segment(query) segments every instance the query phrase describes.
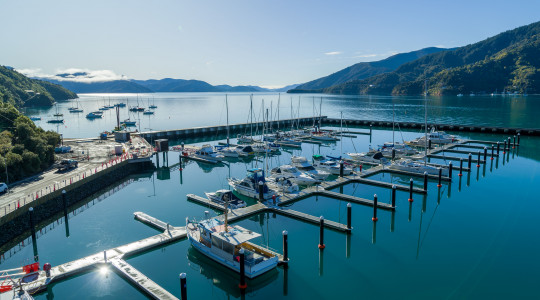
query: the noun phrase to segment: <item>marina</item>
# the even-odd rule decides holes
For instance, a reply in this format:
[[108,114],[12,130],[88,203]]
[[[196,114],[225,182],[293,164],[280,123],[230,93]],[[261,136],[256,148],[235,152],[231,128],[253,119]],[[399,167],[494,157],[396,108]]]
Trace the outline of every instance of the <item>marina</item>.
[[[98,205],[87,205],[94,202],[91,198],[78,205],[83,214],[68,211],[51,224],[56,224],[63,219],[63,226],[52,226],[46,218],[37,222],[37,239],[22,236],[18,244],[11,244],[0,258],[1,268],[13,266],[17,257],[37,255],[32,248],[39,249],[40,262],[51,261],[51,278],[40,273],[40,279],[27,287],[39,298],[51,294],[52,289],[73,292],[78,277],[101,276],[104,267],[113,272],[109,276],[124,278],[128,285],[114,284],[128,295],[135,286],[135,294],[156,299],[179,299],[182,292],[179,283],[179,273],[186,273],[189,297],[209,297],[207,283],[219,295],[252,297],[263,292],[270,298],[298,294],[302,285],[296,286],[291,280],[311,279],[322,284],[327,276],[336,275],[353,260],[364,265],[372,264],[358,256],[357,251],[367,252],[378,257],[378,249],[398,244],[408,250],[399,256],[402,261],[421,257],[426,248],[421,242],[427,235],[423,224],[428,215],[444,208],[455,212],[460,211],[458,205],[468,201],[473,205],[487,195],[495,199],[499,189],[484,189],[487,183],[513,169],[530,154],[531,136],[521,134],[521,142],[508,143],[508,135],[451,132],[461,138],[459,142],[441,146],[435,145],[427,151],[426,164],[447,168],[451,160],[453,174],[442,176],[389,169],[387,165],[360,164],[349,159],[343,161],[355,171],[349,175],[334,175],[317,185],[302,188],[294,194],[279,192],[275,200],[270,197],[262,201],[241,197],[249,206],[229,210],[227,221],[261,234],[253,244],[266,247],[278,256],[281,266],[255,279],[248,279],[245,292],[238,288],[239,275],[223,267],[212,266],[215,262],[188,246],[184,224],[186,217],[211,215],[223,221],[223,206],[204,197],[205,193],[228,188],[226,179],[234,176],[242,178],[247,169],[279,166],[290,162],[293,156],[311,157],[322,154],[337,157],[348,151],[367,150],[368,144],[380,145],[392,138],[391,132],[361,125],[358,129],[344,129],[339,141],[311,143],[307,138],[298,150],[282,148],[278,154],[253,156],[246,158],[228,158],[222,162],[184,157],[176,151],[154,152],[155,139],[165,137],[155,131],[145,139],[146,154],[155,166],[143,181],[126,180],[126,187],[111,195]],[[77,231],[88,232],[77,223],[94,222],[100,214],[110,215],[111,210],[118,217],[130,213],[132,218],[117,217],[123,236],[112,232],[106,227],[114,224],[103,219],[101,234],[117,236],[106,243],[78,249],[72,248],[62,256],[51,251],[50,244],[63,239],[57,235],[64,226],[69,238],[89,242],[99,238],[95,234],[81,235]],[[198,149],[208,144],[215,145],[226,143],[220,126],[186,129],[180,132],[195,132],[189,135],[169,134],[171,146]],[[97,166],[99,176],[102,170],[118,168],[141,160],[128,154],[125,161],[91,160],[76,171],[86,180]],[[23,216],[36,202],[21,198],[23,206],[10,200],[8,208]],[[284,265],[282,231],[289,232],[288,269]],[[189,271],[192,267],[204,269],[217,268],[212,275]],[[401,131],[408,140],[418,136],[421,132]],[[324,243],[316,237],[321,226],[326,230]],[[424,150],[412,158],[424,164]],[[148,229],[133,225],[133,216],[140,222],[148,225]],[[157,270],[156,261],[167,260],[166,267]],[[87,139],[76,139],[74,143],[85,146]],[[333,266],[324,260],[332,256],[337,265]],[[48,193],[38,192],[38,198],[45,200]],[[46,235],[40,233],[43,226],[51,228]],[[82,147],[72,155],[83,157]],[[437,240],[443,237],[429,234],[429,240]],[[53,179],[74,176],[69,172]],[[339,131],[336,127],[327,126],[324,130]],[[109,153],[115,147],[106,146],[104,153]],[[34,189],[45,184],[38,181],[35,185]],[[236,139],[231,139],[231,146],[236,146]],[[325,251],[318,249],[321,244],[325,245]],[[73,187],[73,180],[64,186]],[[61,187],[54,185],[53,193]],[[395,294],[385,291],[386,297]],[[363,272],[353,267],[354,273]],[[312,118],[306,118],[308,127]]]

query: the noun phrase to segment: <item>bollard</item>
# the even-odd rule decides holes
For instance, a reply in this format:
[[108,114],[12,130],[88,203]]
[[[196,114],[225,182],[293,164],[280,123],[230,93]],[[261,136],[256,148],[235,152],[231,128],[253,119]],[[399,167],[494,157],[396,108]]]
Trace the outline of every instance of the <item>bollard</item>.
[[181,300],[187,300],[187,281],[186,277],[187,277],[186,273],[182,273],[178,276],[180,277],[181,293]]
[[338,176],[343,177],[344,175],[344,166],[343,161],[340,161],[339,166],[340,167],[339,172],[340,175]]
[[50,278],[51,272],[50,274],[51,267],[50,263],[46,263],[43,265],[43,269],[46,273],[46,277],[49,278]]
[[484,147],[484,160],[486,163],[487,159],[487,147]]
[[373,222],[377,222],[378,220],[377,215],[378,199],[376,194],[374,194],[374,203],[373,207],[374,207],[372,220]]
[[495,159],[494,158],[494,145],[492,145],[491,148],[491,160]]
[[392,185],[392,193],[391,200],[393,209],[394,208],[397,206],[395,205],[396,199],[396,185]]
[[432,147],[432,143],[431,139],[428,139],[428,149],[431,149]]
[[428,173],[426,172],[424,172],[424,191],[427,191],[428,185]]
[[262,202],[264,201],[263,183],[262,180],[261,182],[260,180],[258,184],[259,186],[259,201]]
[[283,261],[284,263],[288,263],[288,233],[285,229],[282,233],[283,237]]
[[352,207],[351,203],[347,203],[347,227],[350,231],[352,228]]
[[36,241],[36,236],[34,224],[34,215],[33,217],[34,212],[33,207],[30,207],[29,210],[29,217],[31,233],[32,237],[32,241]]
[[325,248],[324,241],[324,217],[322,216],[320,216],[320,237],[319,246],[318,244],[319,249],[323,249]]
[[452,161],[450,161],[448,166],[449,168],[449,173],[448,177],[449,177],[451,181],[452,177],[453,169],[453,165]]
[[359,167],[359,171],[361,174],[362,170],[363,164],[362,166],[362,163]]
[[518,133],[517,136],[517,146],[520,146],[520,133]]
[[469,152],[468,159],[468,163],[469,173],[471,170],[472,158],[472,154],[470,153]]
[[276,203],[276,195],[274,194],[272,196],[273,204],[275,207]]
[[477,166],[478,167],[480,167],[480,163],[481,153],[482,152],[478,151]]
[[410,196],[408,200],[409,202],[413,202],[413,180],[411,177],[410,182]]
[[438,183],[437,187],[441,188],[442,186],[442,168],[439,167],[438,170]]
[[245,257],[244,250],[242,247],[239,251],[239,255],[240,271],[240,279],[239,288],[241,289],[245,289],[247,288],[247,284],[245,278]]

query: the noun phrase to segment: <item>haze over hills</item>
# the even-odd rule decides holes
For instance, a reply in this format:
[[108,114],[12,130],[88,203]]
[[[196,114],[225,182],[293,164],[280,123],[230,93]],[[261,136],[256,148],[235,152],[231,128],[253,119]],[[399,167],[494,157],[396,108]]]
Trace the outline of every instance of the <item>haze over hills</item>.
[[60,85],[77,93],[141,93],[164,92],[284,92],[298,85],[292,85],[277,89],[269,89],[256,86],[246,86],[212,85],[204,81],[196,80],[175,79],[171,78],[143,80],[131,80],[125,79],[119,80],[97,81],[90,81],[91,77],[87,72],[79,72],[65,73],[66,72],[47,77],[36,77]]
[[377,75],[361,80],[354,80],[314,91],[333,94],[381,94],[404,95],[417,95],[422,93],[426,80],[429,88],[428,93],[435,95],[452,95],[470,93],[514,92],[521,93],[540,93],[540,21],[532,24],[507,31],[482,41],[452,50],[433,53],[402,65],[394,71]]
[[64,100],[77,98],[76,94],[58,85],[48,82],[29,78],[14,70],[10,67],[0,66],[0,101],[11,104],[18,107],[27,106],[50,106],[57,100]]
[[449,49],[433,47],[429,47],[415,51],[404,53],[396,54],[380,61],[366,62],[361,62],[324,77],[302,84],[301,84],[289,92],[302,92],[302,90],[316,90],[325,88],[350,81],[364,79],[376,75],[393,71],[403,64],[417,59],[428,54],[449,50]]

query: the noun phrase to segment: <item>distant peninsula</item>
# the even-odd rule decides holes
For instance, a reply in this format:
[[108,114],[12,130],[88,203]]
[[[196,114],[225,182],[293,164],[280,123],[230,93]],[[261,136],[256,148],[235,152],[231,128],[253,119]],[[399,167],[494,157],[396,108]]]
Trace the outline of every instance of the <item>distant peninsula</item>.
[[12,68],[7,66],[0,66],[0,102],[7,103],[17,107],[40,106],[52,106],[55,101],[62,100],[73,99],[78,97],[75,93],[59,85],[45,81],[29,78],[24,75],[19,73]]

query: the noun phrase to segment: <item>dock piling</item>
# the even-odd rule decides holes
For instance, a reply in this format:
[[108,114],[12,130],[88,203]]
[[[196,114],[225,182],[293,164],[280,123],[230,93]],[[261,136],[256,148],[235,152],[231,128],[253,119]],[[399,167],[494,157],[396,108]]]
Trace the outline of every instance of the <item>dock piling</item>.
[[34,222],[34,211],[33,207],[30,207],[29,210],[29,219],[31,230],[32,240],[35,244],[36,240],[36,236]]
[[107,255],[106,251],[107,250],[103,251],[104,257],[104,262],[107,263]]
[[377,222],[378,220],[377,215],[378,199],[376,194],[374,194],[374,204],[373,208],[374,207],[372,220],[373,222]]
[[487,147],[484,147],[484,161],[487,161]]
[[428,149],[431,149],[432,147],[432,143],[431,139],[428,139]]
[[396,197],[396,189],[397,189],[395,185],[393,185],[392,188],[392,194],[391,199],[392,207],[395,208],[396,206],[395,207]]
[[514,135],[513,138],[513,147],[511,148],[515,149],[516,145],[516,135]]
[[480,167],[480,163],[481,153],[482,152],[478,151],[477,166],[478,167]]
[[472,155],[473,154],[469,153],[468,158],[468,167],[470,173],[472,161]]
[[287,264],[288,262],[288,233],[285,229],[282,233],[283,237],[283,263]]
[[352,207],[351,203],[347,203],[347,228],[349,229],[349,233],[352,228]]
[[520,146],[520,133],[518,133],[517,136],[517,146]]
[[395,160],[395,150],[393,147],[392,152],[392,160]]
[[437,187],[440,188],[442,187],[442,168],[439,167],[438,170],[438,183]]
[[181,300],[187,300],[187,277],[186,273],[182,273],[178,276],[180,277],[181,295]]
[[245,257],[244,250],[242,247],[239,251],[240,273],[240,279],[239,288],[241,289],[245,289],[247,288],[247,284],[245,278]]
[[370,124],[370,132],[369,134],[371,137],[372,133],[372,124]]
[[510,153],[511,141],[511,137],[508,137],[507,141],[508,143],[508,150]]
[[[427,191],[428,185],[428,176],[427,172],[424,172],[424,191]],[[393,187],[394,189],[394,186]]]
[[319,249],[323,249],[325,248],[324,239],[324,217],[322,216],[320,216],[320,236],[319,246],[318,244]]
[[504,154],[506,154],[506,150],[507,144],[506,140],[504,140],[503,153]]
[[413,178],[410,178],[410,189],[409,187],[410,195],[408,201],[411,202],[413,202]]
[[500,142],[497,142],[497,156],[499,156],[500,150]]
[[344,166],[343,161],[340,161],[339,166],[340,167],[339,174],[341,175],[338,175],[342,178],[344,175]]
[[453,164],[450,160],[448,167],[449,167],[449,173],[448,177],[449,177],[451,181],[452,179],[453,168]]
[[460,165],[459,172],[458,176],[462,176],[463,166],[463,160],[464,159],[460,158]]
[[494,158],[494,145],[492,145],[491,148],[491,160],[495,159]]
[[264,201],[264,195],[263,186],[263,182],[261,181],[258,182],[259,188],[259,201],[262,202]]

